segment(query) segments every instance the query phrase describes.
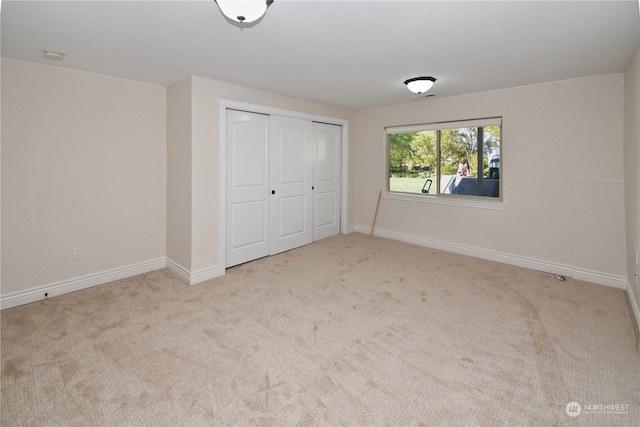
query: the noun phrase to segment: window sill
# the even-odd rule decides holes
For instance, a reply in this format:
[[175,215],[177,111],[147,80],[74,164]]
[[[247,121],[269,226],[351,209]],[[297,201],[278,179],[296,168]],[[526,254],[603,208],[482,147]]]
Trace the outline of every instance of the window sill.
[[392,192],[387,191],[383,193],[383,198],[387,199],[411,201],[416,202],[434,204],[465,207],[482,209],[497,210],[505,211],[507,205],[502,201],[489,201],[479,200],[457,196],[450,197],[444,196],[439,196],[416,194]]

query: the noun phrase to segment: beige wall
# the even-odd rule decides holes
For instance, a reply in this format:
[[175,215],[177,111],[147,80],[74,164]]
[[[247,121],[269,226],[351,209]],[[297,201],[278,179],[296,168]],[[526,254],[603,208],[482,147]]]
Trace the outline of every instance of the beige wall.
[[[357,112],[273,94],[198,77],[190,77],[166,88],[147,84],[2,59],[2,295],[165,256],[192,273],[220,267],[219,215],[222,201],[218,198],[219,102],[223,99],[349,120],[349,226],[370,228],[378,192],[386,187],[384,126],[391,126],[493,116],[503,116],[504,212],[385,199],[381,205],[376,229],[554,264],[612,277],[627,277],[631,249],[625,252],[625,196],[627,224],[638,237],[638,125],[637,64],[637,51],[624,74],[608,75],[451,98],[435,99]],[[631,174],[632,186],[623,185],[623,150],[637,161],[626,158],[627,175]],[[80,261],[72,261],[72,248],[83,246],[85,257]],[[441,221],[439,230],[431,226],[433,219]]]
[[[356,177],[356,223],[370,228],[379,190],[386,189],[385,148],[384,127],[497,116],[503,116],[503,145],[501,153],[505,210],[501,211],[383,199],[377,219],[376,229],[508,255],[565,267],[590,275],[602,274],[623,284],[626,276],[624,238],[623,131],[623,74],[615,74],[442,99],[434,99],[356,112],[356,154],[358,167]],[[440,220],[440,229],[432,228],[433,219]]]
[[[2,59],[2,295],[158,258],[165,256],[166,198],[166,87]],[[71,258],[73,247],[83,247],[84,259],[75,261]]]
[[191,143],[191,79],[186,79],[167,87],[167,220],[166,231],[167,239],[166,256],[171,260],[187,269],[191,268],[191,214],[192,210],[191,183],[192,170]]
[[[183,244],[186,238],[181,227],[179,232],[173,233],[174,225],[169,220],[168,229],[168,237],[179,233],[180,239],[173,241],[169,238],[167,249],[168,257],[192,274],[211,269],[224,269],[220,262],[219,247],[224,236],[219,233],[219,217],[222,200],[220,200],[218,190],[219,186],[218,165],[220,126],[219,122],[220,108],[220,99],[225,99],[268,107],[348,120],[353,120],[353,114],[350,110],[264,92],[204,78],[193,76],[170,86],[168,90],[169,158],[169,203],[168,210],[170,219],[174,216],[173,212],[186,212],[185,206],[176,206],[174,200],[183,200],[187,196],[175,197],[171,194],[173,186],[172,157],[182,158],[186,156],[191,159],[191,170],[187,169],[186,162],[176,169],[185,180],[188,175],[191,183],[184,182],[174,187],[179,191],[188,192],[191,198],[189,215],[190,227],[188,248]],[[188,129],[184,128],[184,119],[190,114],[191,119]],[[183,214],[180,225],[187,224]],[[354,139],[351,131],[350,141]],[[180,130],[172,129],[179,126]]]
[[627,276],[629,280],[629,288],[638,320],[640,322],[640,288],[638,284],[638,268],[636,257],[636,251],[640,251],[640,45],[635,51],[626,67],[624,78],[625,90],[624,103],[625,107],[624,124],[624,167],[626,222]]

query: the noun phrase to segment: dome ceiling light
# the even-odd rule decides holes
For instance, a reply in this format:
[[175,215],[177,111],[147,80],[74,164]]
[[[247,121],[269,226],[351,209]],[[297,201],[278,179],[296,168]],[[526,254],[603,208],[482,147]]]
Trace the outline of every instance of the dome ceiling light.
[[436,80],[435,78],[431,77],[416,77],[406,80],[404,83],[410,91],[416,94],[420,95],[430,90]]
[[61,61],[64,57],[64,53],[61,52],[57,52],[45,50],[43,52],[44,57],[51,60]]
[[273,3],[273,0],[215,0],[222,13],[229,22],[242,28],[250,27],[258,23],[264,16],[268,7]]

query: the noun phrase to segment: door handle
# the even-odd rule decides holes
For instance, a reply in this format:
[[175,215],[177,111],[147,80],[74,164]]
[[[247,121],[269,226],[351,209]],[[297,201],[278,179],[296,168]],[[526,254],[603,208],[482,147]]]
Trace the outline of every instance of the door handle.
[[314,188],[316,187],[312,186],[312,190],[316,189]]
[[271,194],[273,194],[271,195],[275,194],[275,190],[272,190]]

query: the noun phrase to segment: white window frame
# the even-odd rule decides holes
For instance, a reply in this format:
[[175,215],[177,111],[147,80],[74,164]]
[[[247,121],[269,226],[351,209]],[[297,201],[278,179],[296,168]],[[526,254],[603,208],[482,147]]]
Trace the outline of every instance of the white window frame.
[[[501,163],[500,182],[500,198],[496,200],[496,198],[479,196],[445,195],[441,194],[435,195],[428,195],[424,194],[395,192],[390,191],[389,186],[390,161],[389,160],[389,135],[394,134],[472,127],[502,126],[502,117],[490,117],[486,118],[443,122],[412,125],[385,127],[385,171],[386,191],[383,192],[383,198],[388,199],[409,201],[432,204],[456,206],[495,210],[506,210],[506,205],[503,190],[503,182],[502,163],[503,157],[502,134],[500,144],[500,159]],[[438,174],[440,166],[438,164]]]

